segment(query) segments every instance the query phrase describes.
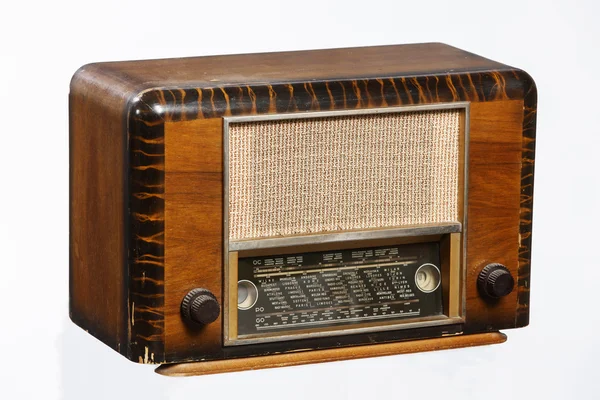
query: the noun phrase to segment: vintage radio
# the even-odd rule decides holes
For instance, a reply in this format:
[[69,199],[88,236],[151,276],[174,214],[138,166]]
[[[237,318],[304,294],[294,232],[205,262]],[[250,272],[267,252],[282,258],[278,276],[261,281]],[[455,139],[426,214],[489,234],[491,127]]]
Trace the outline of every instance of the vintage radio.
[[156,371],[172,375],[200,374],[487,344],[504,342],[505,336],[499,330],[528,325],[536,92],[533,79],[525,72],[443,44],[408,45],[90,64],[81,68],[72,79],[70,98],[70,316],[77,324],[133,362],[163,364]]

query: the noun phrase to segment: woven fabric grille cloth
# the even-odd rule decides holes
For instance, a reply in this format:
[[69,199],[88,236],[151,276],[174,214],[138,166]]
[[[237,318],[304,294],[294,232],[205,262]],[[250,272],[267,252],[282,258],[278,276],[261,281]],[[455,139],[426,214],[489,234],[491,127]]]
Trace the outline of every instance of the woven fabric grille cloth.
[[460,118],[460,110],[437,110],[433,111],[412,112],[233,123],[229,124],[229,239],[236,240],[368,228],[381,228],[430,223],[454,222],[458,220],[458,189]]

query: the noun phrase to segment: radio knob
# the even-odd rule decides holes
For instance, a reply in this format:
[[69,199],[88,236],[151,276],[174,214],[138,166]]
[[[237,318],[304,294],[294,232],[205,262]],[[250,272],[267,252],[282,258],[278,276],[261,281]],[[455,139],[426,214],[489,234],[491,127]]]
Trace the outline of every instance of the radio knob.
[[196,288],[187,293],[181,304],[181,314],[185,320],[192,321],[196,323],[205,325],[213,322],[220,316],[220,307],[216,297],[209,290],[201,288]]
[[505,296],[511,293],[514,287],[514,279],[508,269],[504,265],[496,263],[489,264],[483,268],[478,277],[478,288],[481,295],[491,299],[497,299]]

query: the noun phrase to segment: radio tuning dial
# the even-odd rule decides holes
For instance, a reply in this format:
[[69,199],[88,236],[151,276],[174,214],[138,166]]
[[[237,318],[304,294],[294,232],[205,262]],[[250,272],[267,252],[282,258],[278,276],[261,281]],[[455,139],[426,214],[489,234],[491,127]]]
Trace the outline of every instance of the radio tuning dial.
[[496,263],[489,264],[483,268],[478,277],[478,288],[481,295],[489,299],[497,299],[505,296],[511,293],[514,287],[514,279],[508,269],[504,265]]
[[196,288],[187,293],[181,304],[181,314],[185,320],[205,325],[213,322],[220,316],[220,307],[216,297],[209,290],[201,288]]

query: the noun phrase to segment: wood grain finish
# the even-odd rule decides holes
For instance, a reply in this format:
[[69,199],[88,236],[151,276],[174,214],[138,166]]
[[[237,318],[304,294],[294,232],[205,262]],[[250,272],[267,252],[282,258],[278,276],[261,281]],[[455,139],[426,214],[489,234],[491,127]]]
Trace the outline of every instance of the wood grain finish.
[[472,103],[470,121],[468,208],[467,236],[466,319],[465,332],[511,328],[516,327],[515,318],[517,306],[517,291],[513,291],[510,295],[492,302],[482,299],[478,292],[476,283],[479,272],[488,264],[496,262],[506,266],[514,277],[518,276],[519,260],[519,234],[518,223],[520,216],[521,146],[522,136],[523,100]]
[[219,304],[223,304],[222,291],[223,223],[222,214],[223,182],[222,118],[181,122],[176,125],[166,123],[165,136],[166,160],[165,193],[166,240],[165,287],[165,318],[166,322],[165,343],[168,360],[182,353],[205,354],[213,352],[221,347],[221,318],[204,328],[185,323],[180,316],[180,302],[188,291],[198,287],[209,289],[218,298]]
[[104,77],[94,67],[79,71],[73,79],[69,98],[70,110],[69,116],[70,128],[70,262],[69,268],[70,282],[70,317],[76,324],[89,331],[112,348],[127,356],[128,352],[127,270],[124,266],[126,257],[125,234],[126,172],[125,157],[126,137],[122,134],[123,124],[122,112],[127,101],[127,89],[120,83]]
[[[106,73],[144,89],[151,88],[211,88],[229,85],[242,86],[249,85],[253,86],[280,83],[300,83],[316,81],[336,81],[369,78],[405,76],[408,85],[411,77],[454,73],[499,70],[507,67],[502,64],[442,43],[423,43],[414,44],[283,52],[229,55],[104,63],[99,64]],[[466,81],[463,86],[469,86],[470,82]]]
[[159,89],[146,91],[141,98],[142,103],[152,106],[165,122],[173,122],[183,120],[217,118],[234,115],[247,115],[357,109],[413,105],[461,101],[497,101],[523,98],[527,76],[520,71],[508,68],[506,70],[453,74],[442,76],[419,76],[411,78],[368,78],[353,80],[232,86],[185,89]]
[[520,195],[520,207],[519,268],[517,285],[518,303],[516,325],[520,327],[527,326],[529,321],[530,282],[533,204],[534,165],[537,106],[537,92],[535,84],[530,76],[526,74],[524,78],[525,82],[523,126],[522,135],[522,155]]
[[[519,227],[523,99],[470,103],[468,207],[466,282],[466,322],[460,329],[466,332],[473,332],[511,328],[516,327],[517,291],[492,303],[482,299],[477,290],[477,276],[486,264],[497,262],[506,265],[515,277],[519,274]],[[214,267],[221,263],[223,205],[220,198],[222,186],[221,153],[205,153],[206,146],[221,148],[221,118],[210,118],[166,123],[167,139],[167,155],[172,155],[173,161],[168,161],[167,186],[174,189],[166,196],[177,210],[177,215],[167,217],[168,222],[181,231],[177,238],[181,252],[167,259],[166,268],[174,277],[165,282],[165,287],[174,287],[171,309],[167,316],[172,331],[167,330],[167,357],[192,357],[197,350],[209,359],[223,357],[220,343],[213,339],[222,337],[221,326],[214,324],[203,330],[191,331],[185,327],[178,314],[179,303],[189,289],[207,284],[215,294],[223,291],[222,280],[212,280],[217,276],[221,279],[221,270]],[[278,351],[292,351],[300,346],[297,341],[277,344]],[[242,356],[238,348],[227,349],[228,356]],[[398,333],[397,338],[408,337],[412,332]],[[201,248],[206,251],[190,251],[190,248]],[[167,242],[171,241],[168,229]],[[211,256],[218,252],[219,258]],[[201,198],[196,193],[205,193]]]
[[498,332],[455,336],[443,338],[418,340],[410,342],[403,342],[367,345],[337,349],[332,349],[257,357],[250,359],[245,358],[169,365],[164,365],[157,368],[156,372],[162,375],[175,377],[192,376],[241,371],[302,365],[310,363],[322,363],[327,362],[404,354],[441,350],[446,350],[459,348],[504,343],[507,336]]
[[[96,111],[97,118],[105,119],[107,113],[123,120],[120,127],[115,124],[103,128],[122,134],[126,152],[113,163],[125,166],[125,210],[114,218],[127,221],[118,233],[124,242],[123,260],[111,259],[109,268],[115,272],[106,281],[122,280],[121,306],[114,313],[123,316],[128,351],[122,353],[134,361],[153,363],[243,357],[312,348],[319,349],[438,336],[450,333],[483,331],[527,325],[528,316],[536,88],[531,78],[524,72],[439,43],[335,50],[99,64],[85,67],[78,75],[83,76],[92,69],[96,80],[112,89],[100,94],[103,106],[118,98],[126,101]],[[401,333],[393,332],[223,349],[220,321],[198,331],[183,324],[179,315],[179,302],[187,290],[195,286],[209,287],[218,297],[222,295],[222,148],[220,126],[223,116],[354,109],[447,102],[471,101],[471,162],[468,249],[469,255],[468,296],[467,325],[450,328],[424,329]],[[504,260],[518,278],[516,292],[496,304],[483,304],[475,294],[474,276],[487,260],[481,249],[489,249],[490,261]],[[101,269],[84,264],[82,257],[72,260],[72,269],[82,277],[72,280],[73,310],[77,309],[85,291],[92,291],[97,298],[102,287],[90,283],[90,272]],[[99,338],[108,321],[101,320],[99,329],[89,322],[79,323]],[[87,260],[107,243],[86,243]],[[75,186],[72,168],[71,191],[92,191],[84,181],[81,187]],[[72,201],[72,218],[83,213],[80,204]],[[93,316],[94,309],[85,308],[80,315]],[[105,309],[115,309],[112,302]]]
[[128,254],[129,284],[129,308],[131,352],[129,357],[141,363],[158,363],[164,361],[164,270],[165,244],[164,240],[165,218],[164,214],[165,204],[165,181],[164,126],[159,116],[155,115],[148,105],[136,98],[132,101],[128,116],[128,160],[129,164],[128,175],[128,183],[129,187],[127,236],[129,241]]

